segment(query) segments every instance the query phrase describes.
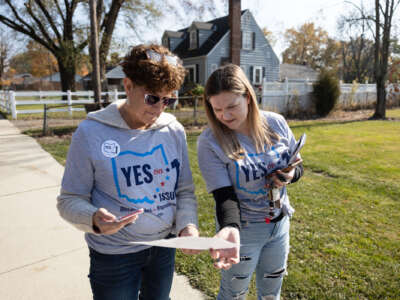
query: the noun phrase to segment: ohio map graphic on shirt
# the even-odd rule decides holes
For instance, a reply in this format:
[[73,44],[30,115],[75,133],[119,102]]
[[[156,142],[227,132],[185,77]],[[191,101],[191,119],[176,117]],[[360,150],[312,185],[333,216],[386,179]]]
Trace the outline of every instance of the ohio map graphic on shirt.
[[131,203],[146,205],[151,205],[155,203],[162,203],[165,201],[174,201],[176,196],[175,193],[177,187],[179,175],[179,169],[180,163],[178,159],[175,159],[170,162],[167,157],[166,153],[162,144],[160,144],[145,152],[125,151],[121,152],[115,157],[111,159],[114,181],[119,197]]
[[247,153],[242,156],[244,156],[242,160],[235,161],[235,180],[237,189],[245,193],[252,195],[265,195],[266,193],[264,186],[266,182],[266,176],[281,168],[286,167],[290,157],[288,152],[289,150],[285,144],[281,143],[277,143],[264,153]]

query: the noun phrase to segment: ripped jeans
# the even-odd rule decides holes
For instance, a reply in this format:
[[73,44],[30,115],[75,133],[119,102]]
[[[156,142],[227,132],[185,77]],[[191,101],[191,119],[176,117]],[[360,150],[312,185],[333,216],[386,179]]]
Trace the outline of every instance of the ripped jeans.
[[256,272],[256,281],[258,300],[279,300],[283,278],[286,272],[286,267],[289,248],[289,232],[290,224],[289,217],[285,216],[280,222],[274,223],[258,223],[242,222],[242,228],[240,233],[241,241],[240,255],[241,261],[228,270],[221,270],[221,278],[220,289],[217,300],[245,300],[251,278],[254,271]]

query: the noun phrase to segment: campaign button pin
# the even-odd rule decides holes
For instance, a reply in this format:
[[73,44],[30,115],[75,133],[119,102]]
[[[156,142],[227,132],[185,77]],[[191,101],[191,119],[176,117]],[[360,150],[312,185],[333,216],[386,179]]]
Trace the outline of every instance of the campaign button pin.
[[111,158],[117,157],[119,155],[120,151],[120,146],[116,141],[112,140],[108,140],[104,142],[103,143],[101,147],[102,154],[106,157]]

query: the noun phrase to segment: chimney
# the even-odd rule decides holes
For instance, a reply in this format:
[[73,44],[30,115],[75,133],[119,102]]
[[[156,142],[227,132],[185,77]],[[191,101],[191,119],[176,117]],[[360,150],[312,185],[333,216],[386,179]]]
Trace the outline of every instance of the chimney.
[[241,0],[229,0],[229,15],[230,37],[230,62],[240,66],[240,61],[241,39]]

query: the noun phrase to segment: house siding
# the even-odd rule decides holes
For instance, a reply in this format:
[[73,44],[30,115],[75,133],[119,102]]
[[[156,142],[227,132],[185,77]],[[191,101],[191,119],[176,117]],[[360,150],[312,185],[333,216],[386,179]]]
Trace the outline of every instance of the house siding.
[[249,11],[248,11],[242,15],[241,22],[241,27],[242,33],[246,31],[250,32],[255,34],[255,48],[250,50],[241,49],[241,58],[240,63],[242,68],[244,68],[247,75],[249,79],[252,77],[249,72],[256,66],[265,67],[265,77],[267,81],[279,81],[279,60],[273,50],[264,36],[262,31]]
[[198,32],[198,47],[201,47],[206,40],[208,39],[213,32],[212,30],[203,30],[199,29]]
[[205,84],[205,77],[206,67],[205,62],[206,60],[204,56],[202,57],[196,57],[183,59],[183,66],[196,65],[197,68],[198,66],[198,71],[196,71],[196,74],[198,74],[197,83],[198,83],[204,86]]
[[206,63],[207,68],[205,82],[211,74],[212,73],[211,69],[213,64],[217,64],[217,67],[221,66],[221,62],[223,58],[229,58],[229,48],[230,44],[229,39],[229,30],[216,45],[209,53],[207,56]]
[[[230,61],[230,32],[227,25],[228,20],[227,16],[210,21],[213,25],[212,30],[197,29],[197,45],[196,49],[189,49],[189,32],[195,28],[194,22],[191,27],[184,29],[186,36],[182,36],[183,42],[179,44],[179,39],[170,38],[170,48],[173,52],[176,48],[176,53],[183,58],[183,62],[184,66],[191,65],[197,65],[198,69],[197,73],[198,77],[197,83],[204,85],[212,72],[213,66],[219,67],[223,64]],[[264,36],[262,31],[249,10],[245,10],[242,14],[241,19],[241,31],[250,33],[251,39],[248,44],[251,49],[247,50],[243,49],[240,50],[241,57],[240,64],[246,75],[251,81],[254,68],[259,67],[262,73],[260,75],[267,81],[278,81],[280,68],[279,60],[268,42]],[[262,83],[262,77],[260,84]]]
[[[266,81],[279,81],[279,70],[280,65],[279,60],[273,50],[264,36],[262,31],[249,11],[242,15],[241,26],[242,32],[247,31],[255,34],[255,49],[249,50],[241,49],[241,57],[240,64],[246,75],[249,79],[251,78],[250,71],[257,66],[265,68],[265,75]],[[229,50],[230,44],[229,37],[230,31],[229,31],[210,52],[207,56],[206,64],[207,68],[205,82],[212,72],[211,65],[216,64],[219,68],[222,58],[230,58]]]

